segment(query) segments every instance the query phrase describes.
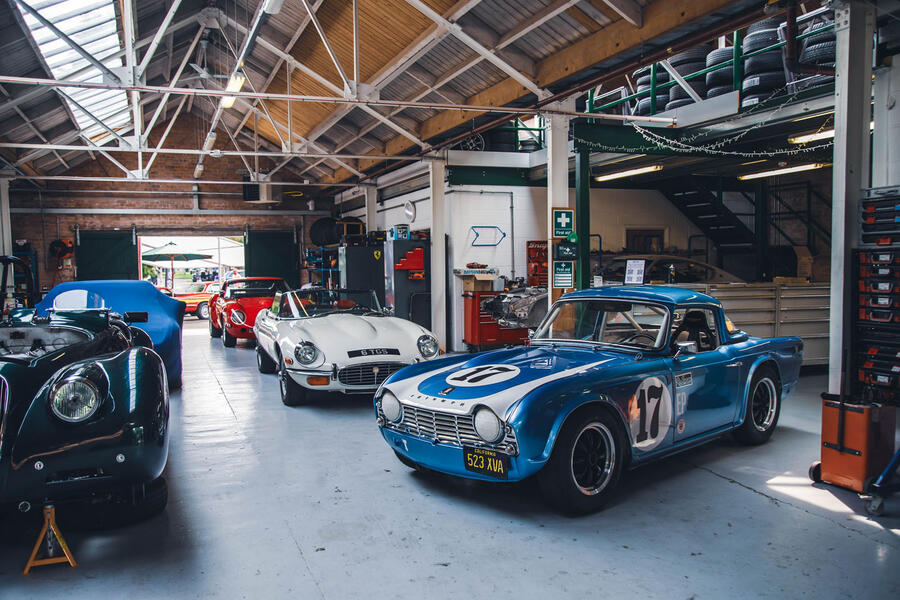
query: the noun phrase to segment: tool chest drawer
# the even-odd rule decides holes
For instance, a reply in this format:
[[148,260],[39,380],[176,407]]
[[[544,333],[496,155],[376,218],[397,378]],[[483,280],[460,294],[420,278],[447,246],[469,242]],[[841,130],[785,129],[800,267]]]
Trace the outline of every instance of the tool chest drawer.
[[878,278],[860,278],[858,287],[860,292],[865,293],[887,294],[900,293],[900,279]]
[[900,309],[900,294],[871,292],[860,293],[858,302],[860,308]]
[[874,250],[861,250],[859,253],[859,262],[861,266],[866,265],[874,267],[879,267],[895,265],[900,266],[900,251],[893,249],[878,249]]
[[900,246],[900,187],[884,187],[865,190],[859,204],[859,213],[860,241],[863,246]]

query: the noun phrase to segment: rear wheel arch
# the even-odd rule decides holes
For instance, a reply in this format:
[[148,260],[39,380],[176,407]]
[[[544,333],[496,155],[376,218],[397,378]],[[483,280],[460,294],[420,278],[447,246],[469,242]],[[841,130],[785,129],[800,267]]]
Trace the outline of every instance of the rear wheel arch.
[[782,378],[779,366],[776,360],[770,354],[757,359],[752,365],[749,370],[745,381],[744,382],[740,418],[736,425],[742,424],[746,418],[750,391],[750,385],[755,375],[761,368],[771,372],[775,377],[775,383],[781,392]]

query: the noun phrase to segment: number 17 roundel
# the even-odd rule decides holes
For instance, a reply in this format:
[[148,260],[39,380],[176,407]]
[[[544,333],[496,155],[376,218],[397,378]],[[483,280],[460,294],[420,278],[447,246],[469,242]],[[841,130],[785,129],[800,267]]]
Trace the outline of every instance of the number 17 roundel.
[[658,377],[650,377],[643,380],[629,401],[628,414],[633,446],[637,449],[645,452],[656,448],[665,438],[671,425],[672,415],[672,402],[670,392],[665,382]]

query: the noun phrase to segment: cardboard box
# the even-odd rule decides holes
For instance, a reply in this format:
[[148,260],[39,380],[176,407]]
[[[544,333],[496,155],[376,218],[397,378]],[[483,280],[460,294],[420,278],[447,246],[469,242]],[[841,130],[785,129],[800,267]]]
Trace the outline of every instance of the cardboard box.
[[803,246],[793,246],[793,248],[797,257],[797,277],[808,279],[811,277],[814,258],[807,247]]
[[489,274],[474,274],[472,275],[462,275],[461,277],[463,281],[463,292],[476,291],[492,291],[493,289],[494,276]]
[[453,273],[462,280],[463,292],[480,291],[493,291],[495,281],[499,272],[496,268],[474,269],[466,268],[464,269],[453,269]]

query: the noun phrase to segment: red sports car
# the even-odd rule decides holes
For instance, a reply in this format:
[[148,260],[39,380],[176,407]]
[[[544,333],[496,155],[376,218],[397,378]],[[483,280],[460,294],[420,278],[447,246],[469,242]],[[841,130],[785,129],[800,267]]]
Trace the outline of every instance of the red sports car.
[[191,283],[184,292],[177,293],[174,297],[186,304],[185,310],[185,314],[192,314],[201,319],[207,319],[210,313],[209,304],[213,296],[220,291],[220,283],[217,281],[199,282]]
[[253,328],[256,317],[259,312],[270,308],[276,293],[289,291],[289,287],[282,278],[249,277],[229,280],[223,283],[220,291],[209,300],[209,329],[211,337],[221,337],[225,347],[233,347],[239,338],[256,340]]

